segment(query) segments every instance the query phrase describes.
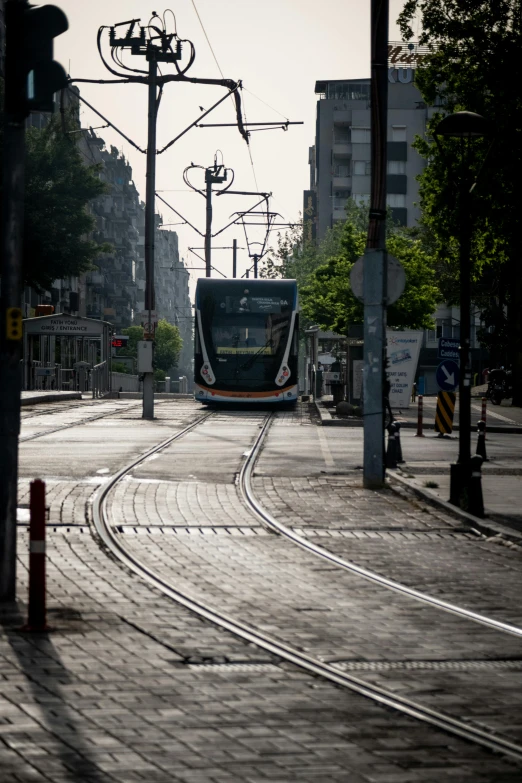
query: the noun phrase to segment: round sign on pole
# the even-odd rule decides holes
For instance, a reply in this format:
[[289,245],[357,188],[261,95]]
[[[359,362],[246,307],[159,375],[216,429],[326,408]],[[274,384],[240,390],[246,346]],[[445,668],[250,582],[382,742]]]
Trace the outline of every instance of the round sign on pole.
[[[398,300],[404,291],[406,280],[404,269],[400,261],[388,252],[387,257],[387,296],[386,301],[387,305],[392,304]],[[350,279],[352,291],[360,301],[364,301],[363,290],[363,282],[364,256],[356,261],[350,273]]]
[[453,391],[459,384],[460,372],[460,368],[458,363],[450,359],[446,359],[438,365],[436,372],[436,380],[440,390],[443,391]]

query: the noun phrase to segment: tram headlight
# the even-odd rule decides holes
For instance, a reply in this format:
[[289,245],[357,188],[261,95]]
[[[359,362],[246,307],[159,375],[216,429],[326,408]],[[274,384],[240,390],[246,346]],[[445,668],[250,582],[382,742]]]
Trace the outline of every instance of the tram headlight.
[[276,385],[280,386],[287,382],[291,374],[289,367],[284,363],[280,368],[278,374],[276,378]]
[[215,378],[209,364],[208,363],[204,363],[200,371],[201,376],[203,377],[204,381],[210,385],[214,384]]

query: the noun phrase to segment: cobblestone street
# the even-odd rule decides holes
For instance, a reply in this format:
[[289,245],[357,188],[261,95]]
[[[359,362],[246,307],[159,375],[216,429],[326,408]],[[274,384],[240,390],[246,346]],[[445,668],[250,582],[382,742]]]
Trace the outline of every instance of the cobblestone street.
[[[227,781],[397,781],[510,781],[521,777],[518,764],[319,679],[189,612],[129,572],[101,547],[92,526],[92,503],[111,473],[201,416],[201,408],[189,403],[162,404],[152,426],[128,403],[80,426],[55,414],[40,419],[37,439],[21,445],[18,606],[2,614],[0,725],[2,781]],[[217,414],[132,469],[109,493],[108,517],[124,547],[183,593],[362,679],[522,743],[522,715],[517,697],[522,675],[521,639],[424,605],[324,561],[272,532],[252,512],[239,492],[237,475],[263,420],[263,414]],[[521,547],[500,538],[487,539],[444,511],[426,505],[405,490],[363,491],[347,436],[345,450],[300,412],[282,415],[271,425],[252,483],[259,502],[283,524],[344,559],[425,592],[515,626],[521,624],[520,610],[513,600],[513,580],[519,579]],[[28,481],[44,448],[48,455],[42,476],[47,480],[48,522],[48,619],[53,631],[45,635],[20,633],[26,609]],[[281,459],[287,443],[300,446],[286,471]],[[99,448],[101,433],[114,444],[109,451]],[[59,439],[62,446],[56,456],[48,446]],[[333,473],[342,460],[342,475]]]

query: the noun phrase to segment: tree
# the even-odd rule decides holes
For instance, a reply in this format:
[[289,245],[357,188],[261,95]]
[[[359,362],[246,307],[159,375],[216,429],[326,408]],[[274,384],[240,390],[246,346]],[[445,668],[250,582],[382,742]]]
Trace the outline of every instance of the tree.
[[[65,112],[63,116],[53,116],[44,129],[28,128],[26,132],[26,167],[24,236],[23,256],[24,260],[23,274],[24,284],[41,291],[50,289],[54,280],[70,276],[76,276],[91,268],[95,259],[102,253],[111,252],[112,246],[108,244],[100,245],[86,238],[93,228],[94,220],[87,210],[89,202],[106,191],[107,187],[99,178],[98,167],[84,165],[74,141],[75,137],[70,131],[77,130],[77,125],[71,112]],[[0,147],[2,146],[1,121],[0,123]]]
[[[169,323],[166,319],[161,319],[157,325],[155,335],[155,345],[154,360],[157,370],[161,371],[157,379],[164,380],[166,373],[172,368],[177,366],[183,343],[178,327]],[[142,326],[132,326],[122,330],[123,334],[129,337],[128,345],[124,348],[120,349],[120,355],[125,356],[130,356],[137,360],[137,345],[140,340],[143,340],[144,331]]]
[[271,248],[269,253],[260,266],[260,277],[273,279],[277,278],[296,279],[298,286],[305,285],[313,271],[330,257],[339,251],[342,223],[336,223],[332,229],[328,229],[324,238],[318,245],[303,240],[303,226],[301,222],[284,234],[278,232],[276,249]]
[[[350,284],[350,272],[357,259],[362,256],[366,243],[366,234],[350,218],[343,226],[341,240],[341,252],[316,269],[312,274],[308,284],[300,290],[302,311],[304,315],[324,329],[347,335],[349,325],[363,323],[363,305],[353,294]],[[392,230],[387,240],[387,250],[401,261],[406,275],[406,286],[403,294],[396,303],[389,307],[387,313],[387,324],[394,327],[419,329],[433,327],[432,315],[441,299],[431,259],[422,247],[420,241],[410,237],[403,231]]]
[[157,368],[166,372],[177,365],[183,344],[178,327],[169,323],[164,318],[158,322],[155,335],[155,361]]
[[64,130],[60,117],[53,117],[44,129],[29,128],[26,133],[26,176],[24,250],[24,283],[39,290],[48,290],[55,279],[78,275],[92,268],[93,262],[101,252],[111,252],[111,245],[100,245],[85,237],[93,230],[94,220],[87,210],[89,202],[106,191],[106,185],[99,179],[97,167],[84,165],[72,135],[68,131],[75,129],[72,119],[67,116]]
[[[444,114],[463,109],[474,111],[494,121],[494,144],[474,194],[472,213],[474,232],[472,255],[472,297],[487,325],[481,336],[498,360],[514,364],[514,404],[522,405],[522,277],[519,272],[520,257],[519,242],[521,217],[518,202],[522,164],[522,94],[512,86],[519,84],[522,68],[520,53],[522,42],[522,0],[497,0],[493,3],[485,0],[408,0],[399,18],[402,34],[407,41],[411,36],[420,16],[422,27],[419,43],[429,46],[432,51],[417,69],[416,80],[427,103],[441,105]],[[455,207],[455,184],[451,181],[446,163],[433,143],[418,139],[417,147],[429,162],[420,179],[423,241],[430,247],[436,261],[443,289],[454,302],[458,289],[457,254],[459,230]],[[460,177],[467,164],[461,149],[454,143],[448,147],[454,181]],[[475,142],[472,165],[476,173],[486,158],[487,143]],[[440,119],[440,114],[432,119],[432,129]]]

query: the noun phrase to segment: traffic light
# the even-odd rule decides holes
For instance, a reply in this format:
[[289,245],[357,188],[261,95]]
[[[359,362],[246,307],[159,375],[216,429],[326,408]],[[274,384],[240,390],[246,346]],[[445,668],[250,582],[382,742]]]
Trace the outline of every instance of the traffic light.
[[22,0],[6,0],[5,7],[6,35],[5,84],[5,111],[19,120],[26,118],[31,111],[52,112],[54,108],[53,95],[67,85],[67,76],[61,65],[53,60],[53,38],[68,30],[68,21],[63,11],[54,5],[32,6]]
[[16,341],[22,340],[23,331],[22,328],[22,310],[17,307],[8,307],[6,313],[6,336],[7,340]]

